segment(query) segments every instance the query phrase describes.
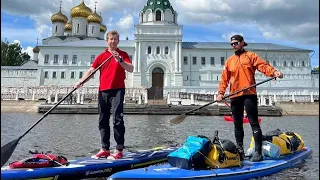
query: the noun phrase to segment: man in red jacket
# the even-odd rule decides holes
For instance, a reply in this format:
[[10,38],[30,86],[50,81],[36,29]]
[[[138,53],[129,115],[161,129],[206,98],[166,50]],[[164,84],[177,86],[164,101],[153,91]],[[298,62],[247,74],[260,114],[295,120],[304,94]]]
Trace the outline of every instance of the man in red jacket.
[[[107,34],[107,43],[108,47],[105,51],[98,55],[92,65],[79,82],[76,83],[74,87],[78,89],[81,85],[81,82],[85,80],[95,69],[107,59],[111,56],[114,56],[100,68],[100,80],[98,100],[99,120],[99,127],[101,138],[102,148],[97,154],[93,156],[94,158],[107,157],[118,159],[124,156],[123,155],[122,151],[124,147],[124,138],[125,130],[123,118],[123,104],[125,92],[125,71],[133,72],[133,66],[129,57],[127,53],[119,49],[117,46],[119,42],[119,35],[117,31],[109,31]],[[110,128],[109,124],[110,114],[111,107],[113,110],[113,121],[114,137],[117,144],[115,153],[111,155],[109,150],[110,144]]]
[[[234,50],[235,54],[229,57],[226,62],[224,68],[222,72],[221,79],[219,86],[219,94],[217,98],[218,101],[221,101],[230,81],[230,94],[250,86],[256,84],[255,79],[255,71],[257,70],[266,75],[266,76],[283,78],[283,74],[277,70],[268,63],[262,59],[256,54],[252,52],[246,51],[243,46],[248,46],[241,35],[235,35],[231,37],[231,45]],[[253,156],[250,160],[255,162],[263,160],[262,153],[262,132],[258,120],[257,94],[255,86],[245,91],[239,93],[230,97],[231,101],[231,109],[235,127],[235,136],[237,144],[243,152],[243,140],[244,136],[243,123],[243,117],[244,105],[246,110],[248,119],[250,123],[253,133],[255,144],[255,152]]]

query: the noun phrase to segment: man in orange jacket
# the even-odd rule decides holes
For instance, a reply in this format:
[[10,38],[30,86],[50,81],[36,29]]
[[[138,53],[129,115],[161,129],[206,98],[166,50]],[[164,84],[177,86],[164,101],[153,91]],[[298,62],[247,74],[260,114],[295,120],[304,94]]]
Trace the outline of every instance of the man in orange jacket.
[[[256,54],[252,52],[246,51],[243,46],[247,46],[247,44],[241,35],[235,35],[231,37],[231,45],[234,50],[235,54],[229,57],[226,61],[224,68],[222,72],[221,79],[219,86],[219,94],[216,101],[221,101],[224,96],[227,87],[230,81],[230,94],[250,86],[256,84],[255,79],[255,71],[257,70],[269,77],[277,77],[282,78],[283,74],[277,70],[268,63],[262,59]],[[253,136],[255,141],[255,152],[250,160],[254,162],[261,161],[263,160],[262,151],[262,132],[260,126],[258,122],[258,111],[256,90],[255,86],[230,97],[231,101],[231,109],[235,127],[235,136],[237,145],[243,150],[243,140],[244,136],[243,123],[243,112],[245,107],[250,124],[253,132]]]

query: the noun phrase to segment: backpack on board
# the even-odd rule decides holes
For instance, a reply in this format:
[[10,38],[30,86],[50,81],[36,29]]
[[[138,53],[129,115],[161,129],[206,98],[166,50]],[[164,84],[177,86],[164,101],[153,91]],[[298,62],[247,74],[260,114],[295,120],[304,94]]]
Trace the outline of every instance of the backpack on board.
[[211,148],[211,142],[208,137],[201,136],[197,135],[199,136],[189,136],[185,142],[180,148],[173,152],[168,155],[168,162],[171,166],[176,167],[178,167],[184,169],[195,169],[202,168],[206,167],[205,160],[205,158],[208,154]]

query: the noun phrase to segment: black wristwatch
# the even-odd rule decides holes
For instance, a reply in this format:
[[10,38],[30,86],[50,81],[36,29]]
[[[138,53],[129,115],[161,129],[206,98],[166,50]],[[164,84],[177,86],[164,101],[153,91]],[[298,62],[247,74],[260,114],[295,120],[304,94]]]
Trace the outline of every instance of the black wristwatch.
[[125,62],[124,61],[122,57],[121,56],[119,59],[119,63]]

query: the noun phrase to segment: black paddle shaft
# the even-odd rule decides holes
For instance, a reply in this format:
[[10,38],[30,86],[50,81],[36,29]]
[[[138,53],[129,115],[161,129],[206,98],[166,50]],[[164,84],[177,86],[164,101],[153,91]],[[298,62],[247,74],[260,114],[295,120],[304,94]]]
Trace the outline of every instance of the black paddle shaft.
[[[39,123],[54,109],[70,95],[76,90],[79,89],[75,87],[75,88],[65,96],[59,101],[58,101],[56,105],[51,108],[35,123],[23,134],[18,138],[12,141],[1,147],[1,167],[6,163],[12,154],[20,139],[21,139],[32,129]],[[79,84],[82,85],[94,74],[107,62],[114,56],[111,56],[108,58],[102,63],[86,78]]]
[[[233,93],[223,97],[222,99],[225,99],[229,97],[237,94],[244,91],[249,89],[253,87],[255,87],[259,85],[269,81],[273,79],[276,79],[276,77],[272,77],[272,78],[267,79],[256,84],[254,84],[248,87],[237,91]],[[219,102],[216,100],[212,102],[211,102],[199,107],[189,111],[184,114],[188,114],[192,112],[196,111],[200,109],[216,102]]]

